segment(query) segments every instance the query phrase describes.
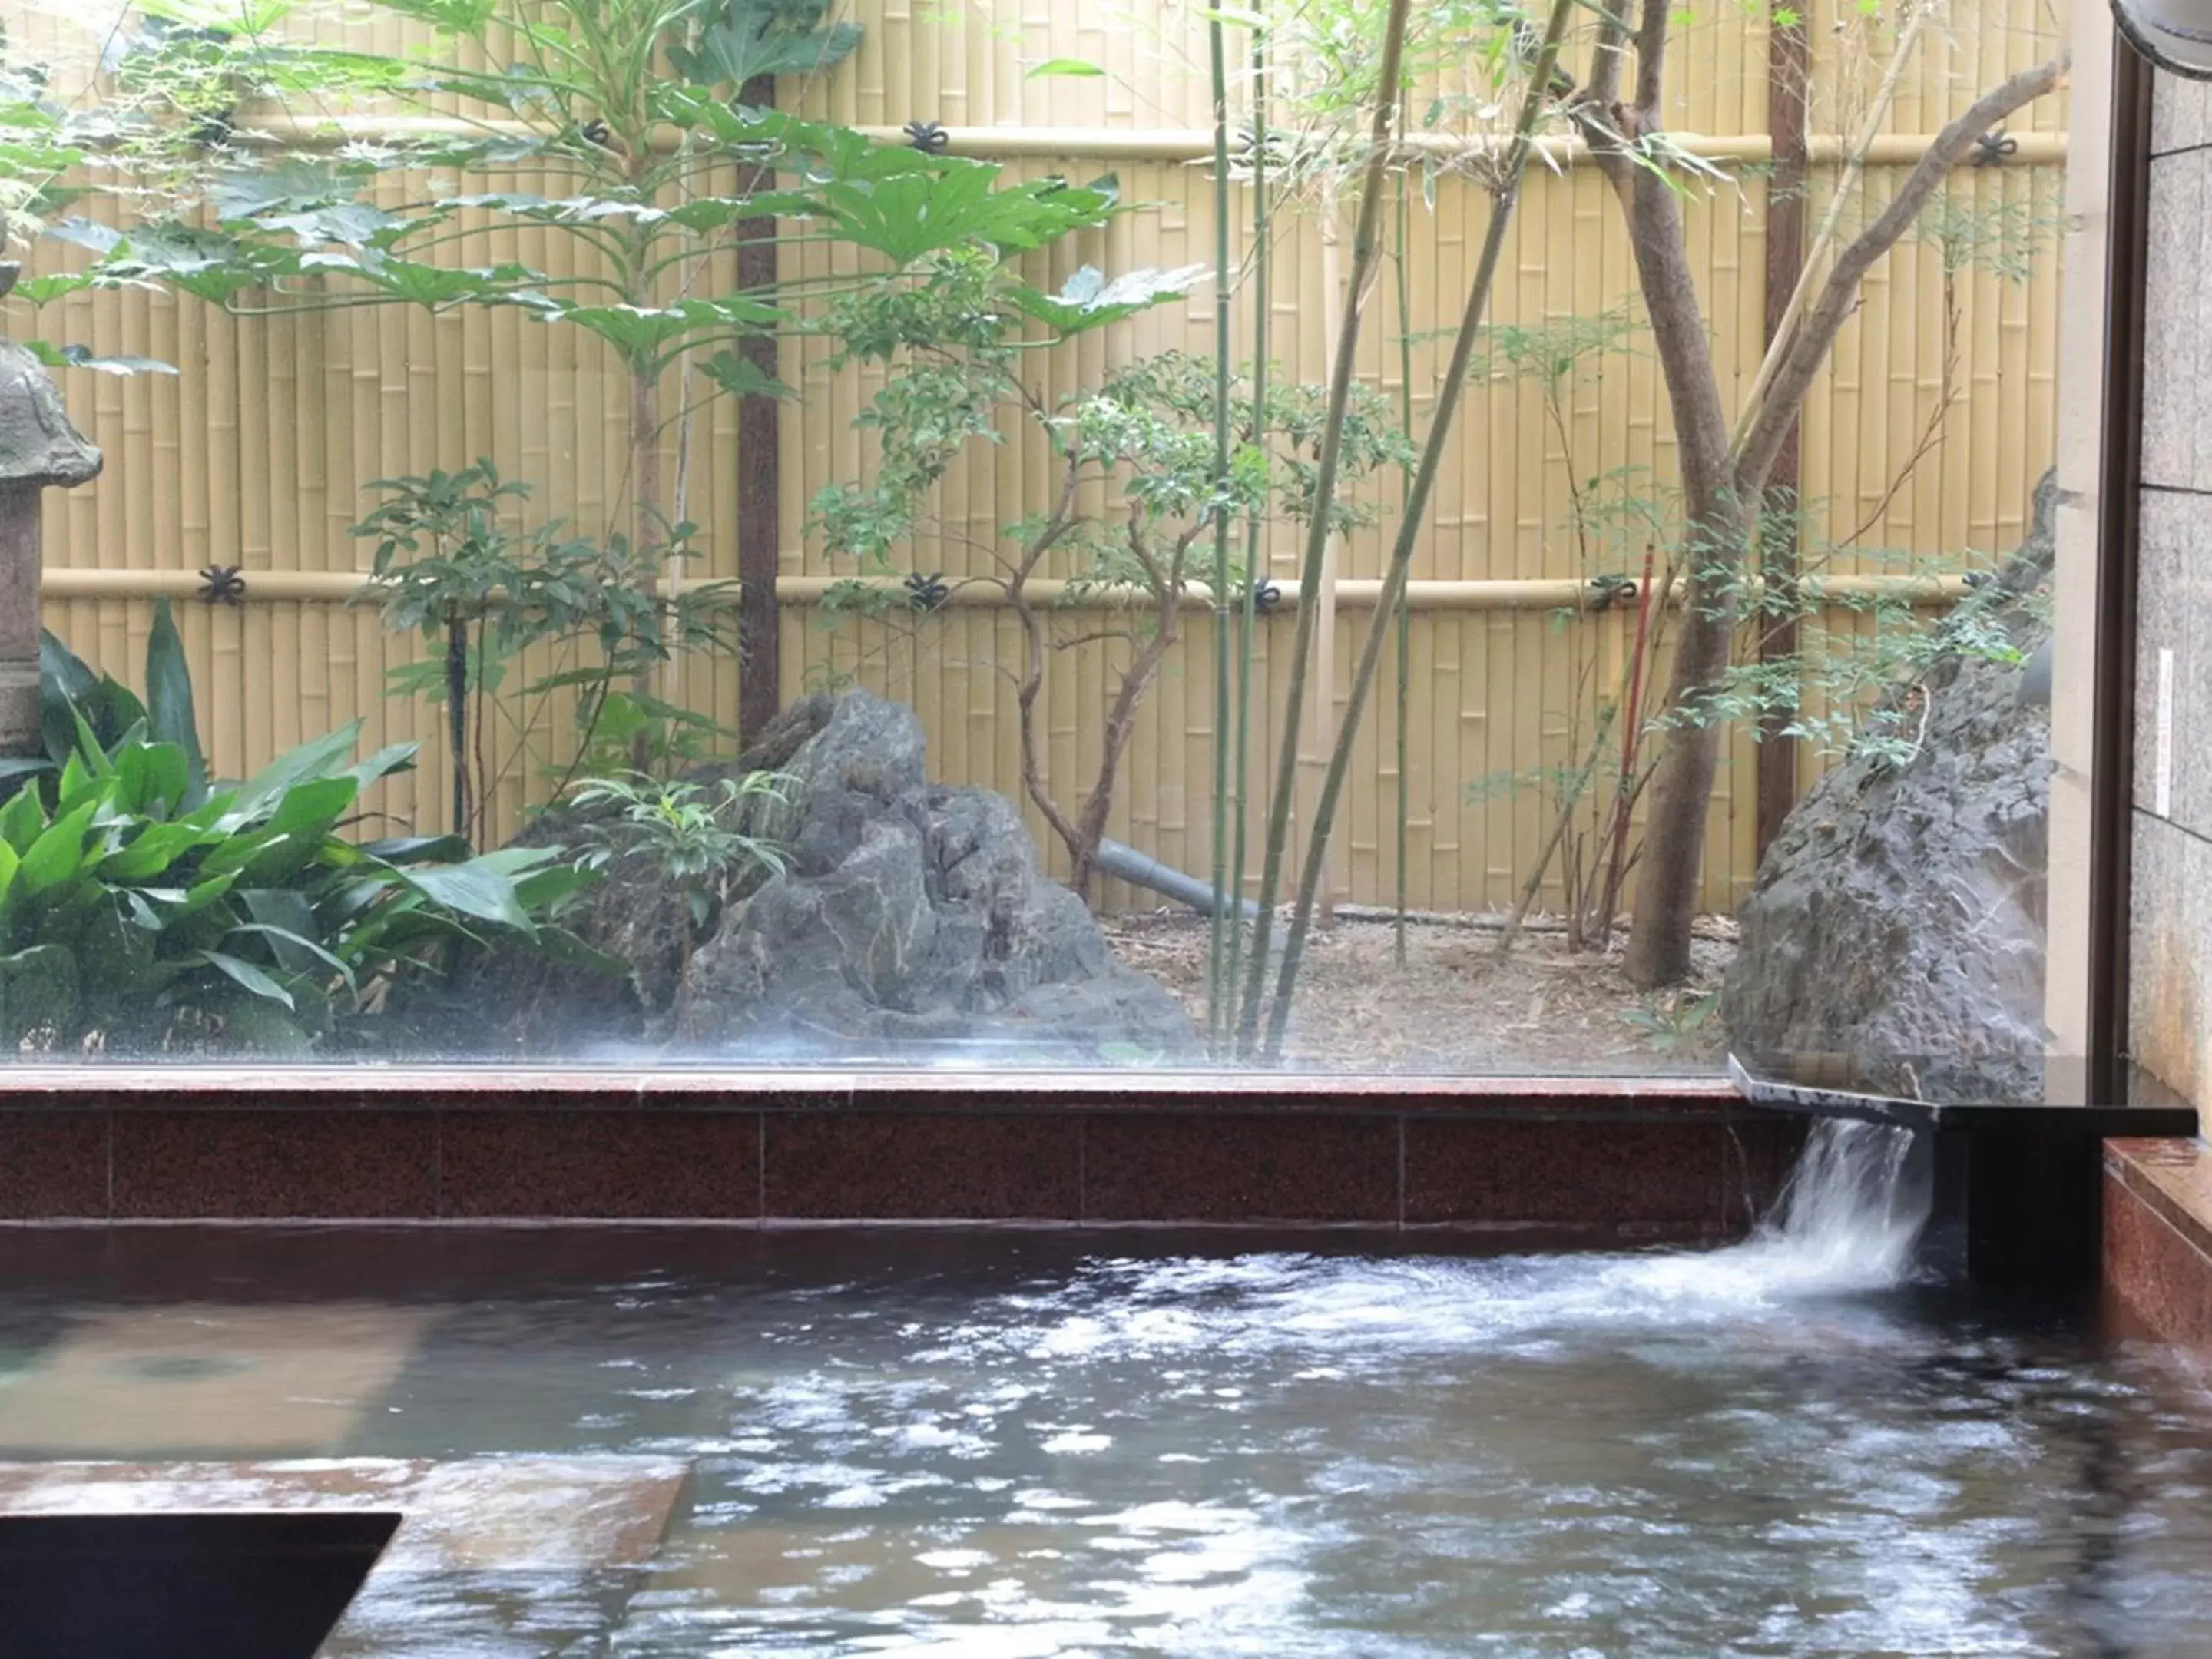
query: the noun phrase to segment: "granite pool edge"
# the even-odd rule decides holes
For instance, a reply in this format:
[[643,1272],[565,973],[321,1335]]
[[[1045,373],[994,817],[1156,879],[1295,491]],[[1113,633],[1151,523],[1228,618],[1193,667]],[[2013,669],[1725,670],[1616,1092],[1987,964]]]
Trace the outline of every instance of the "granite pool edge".
[[1785,1175],[1802,1127],[1747,1106],[1723,1083],[1702,1079],[1385,1079],[900,1076],[379,1073],[308,1083],[283,1072],[98,1074],[87,1070],[10,1076],[0,1088],[0,1221],[577,1221],[1127,1223],[1454,1228],[1607,1244],[1730,1237],[1743,1231]]

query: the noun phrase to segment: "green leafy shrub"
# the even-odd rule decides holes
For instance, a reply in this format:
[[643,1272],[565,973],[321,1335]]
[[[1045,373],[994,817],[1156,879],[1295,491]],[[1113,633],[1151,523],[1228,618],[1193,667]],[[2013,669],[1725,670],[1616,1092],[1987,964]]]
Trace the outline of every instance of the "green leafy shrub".
[[[343,1020],[383,1009],[394,987],[434,972],[439,956],[455,942],[504,939],[601,968],[618,969],[548,920],[589,876],[549,848],[509,849],[476,858],[456,836],[350,842],[342,833],[369,785],[410,764],[413,745],[393,745],[356,763],[359,722],[298,747],[246,782],[210,788],[193,741],[165,741],[156,728],[191,730],[190,682],[166,611],[157,614],[145,705],[48,640],[48,708],[64,707],[77,740],[64,758],[25,763],[0,809],[0,1048],[9,1052],[175,1052],[218,1048],[300,1054],[336,1036]],[[100,727],[129,719],[112,742]]]
[[[616,692],[617,680],[638,678],[680,651],[728,645],[737,592],[732,582],[696,583],[666,599],[652,591],[652,566],[618,533],[601,541],[569,533],[558,520],[524,531],[506,520],[531,494],[526,483],[503,481],[489,459],[461,470],[377,480],[368,486],[385,498],[350,533],[373,542],[373,586],[362,598],[379,605],[386,627],[395,632],[419,632],[441,647],[437,659],[403,665],[390,672],[393,694],[423,696],[446,708],[455,834],[480,835],[495,779],[484,753],[493,706],[510,667],[532,646],[549,645],[566,658],[589,657],[523,687],[521,704],[503,709],[523,732],[535,723],[532,701],[562,689],[576,690],[581,750],[601,753],[617,725],[629,757],[653,758],[654,740],[714,723],[639,690]],[[654,559],[691,559],[690,525],[676,525]]]
[[704,933],[722,906],[756,873],[779,873],[786,866],[784,849],[775,840],[748,831],[756,805],[784,805],[790,780],[781,773],[756,772],[722,780],[712,789],[699,782],[659,781],[643,774],[590,779],[576,787],[569,799],[580,809],[605,808],[611,816],[592,822],[585,832],[592,843],[575,858],[576,868],[594,873],[619,858],[648,860],[686,895],[693,939]]

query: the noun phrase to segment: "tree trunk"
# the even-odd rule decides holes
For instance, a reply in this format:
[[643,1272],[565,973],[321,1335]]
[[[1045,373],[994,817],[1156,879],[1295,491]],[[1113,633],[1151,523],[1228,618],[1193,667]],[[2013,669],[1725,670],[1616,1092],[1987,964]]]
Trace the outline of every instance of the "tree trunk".
[[1174,615],[1178,596],[1172,592],[1161,608],[1161,622],[1152,637],[1143,642],[1122,678],[1106,724],[1099,769],[1078,823],[1076,840],[1070,846],[1073,865],[1070,885],[1088,904],[1091,878],[1098,849],[1110,814],[1121,761],[1133,734],[1136,714],[1150,682],[1175,641]]
[[[1703,707],[1729,667],[1736,612],[1735,589],[1747,536],[1743,516],[1725,502],[1692,526],[1716,544],[1734,548],[1728,581],[1701,581],[1694,573],[1687,586],[1667,707],[1673,719],[1662,733],[1652,808],[1644,830],[1642,868],[1625,967],[1631,981],[1645,988],[1676,982],[1688,975],[1691,934],[1699,895],[1708,808],[1718,762],[1723,728]],[[1703,556],[1719,565],[1717,549]]]
[[[660,570],[658,558],[648,555],[659,544],[663,529],[659,475],[658,374],[650,363],[632,366],[630,416],[634,512],[634,547],[640,585],[648,594],[657,594]],[[654,696],[659,678],[657,665],[648,659],[640,662],[633,677],[633,690],[641,699]],[[639,772],[648,771],[652,757],[648,728],[641,727],[632,741],[631,766]]]
[[[1613,156],[1604,165],[1626,210],[1638,277],[1675,422],[1688,527],[1685,604],[1666,708],[1678,718],[1663,736],[1626,965],[1631,980],[1642,987],[1671,982],[1687,971],[1690,932],[1701,882],[1705,808],[1717,763],[1720,732],[1695,712],[1728,666],[1741,574],[1746,520],[1733,494],[1729,428],[1687,254],[1678,198],[1650,170]],[[1629,138],[1656,125],[1657,110],[1642,107],[1620,111]],[[1639,82],[1656,94],[1655,65],[1640,64]]]
[[[1733,440],[1721,413],[1717,378],[1687,264],[1679,208],[1662,182],[1615,153],[1600,158],[1626,211],[1639,280],[1676,423],[1689,538],[1685,613],[1677,646],[1626,968],[1632,981],[1646,988],[1680,981],[1689,972],[1691,932],[1701,884],[1703,845],[1723,734],[1709,705],[1729,665],[1741,580],[1765,482],[1814,380],[1852,307],[1863,276],[1910,228],[1950,170],[1964,160],[1977,137],[2057,85],[2068,61],[2063,56],[2008,77],[1942,130],[1882,209],[1838,255],[1832,271],[1778,360],[1761,369],[1767,392]],[[1638,40],[1638,105],[1616,112],[1629,141],[1655,129],[1668,0],[1647,0]]]
[[451,812],[453,834],[465,836],[469,834],[473,805],[469,767],[468,716],[468,634],[466,619],[456,612],[447,619],[445,670],[447,728],[452,790]]

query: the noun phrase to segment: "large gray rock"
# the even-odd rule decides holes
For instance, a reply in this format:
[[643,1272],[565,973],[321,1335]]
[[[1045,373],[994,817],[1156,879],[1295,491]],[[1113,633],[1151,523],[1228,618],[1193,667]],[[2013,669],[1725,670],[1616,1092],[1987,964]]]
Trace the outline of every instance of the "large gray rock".
[[786,773],[786,804],[757,803],[749,828],[787,848],[789,866],[727,906],[712,937],[690,957],[659,1031],[682,1049],[807,1058],[1017,1058],[1084,1063],[1139,1057],[1191,1058],[1197,1036],[1178,1001],[1162,987],[1116,963],[1081,900],[1041,873],[1034,844],[1012,804],[989,790],[933,787],[927,781],[922,727],[913,710],[858,690],[807,698],[775,721],[734,769]]
[[[2027,1099],[2042,1092],[2050,709],[2018,665],[1960,648],[1942,654],[1922,677],[1888,695],[1909,758],[1867,750],[1841,762],[1797,805],[1768,852],[1739,917],[1741,941],[1722,990],[1721,1016],[1739,1055],[1844,1055],[1872,1089],[1932,1098]],[[2033,662],[2049,632],[2024,601],[2051,569],[2054,490],[2048,476],[2039,488],[2030,536],[1991,582],[1966,599],[1946,627],[1962,639],[1967,624],[1999,630]]]
[[[927,781],[923,729],[913,710],[857,690],[806,698],[770,725],[738,762],[697,774],[704,785],[757,771],[786,775],[782,800],[749,797],[741,828],[783,848],[787,869],[742,880],[702,933],[694,929],[687,895],[647,857],[616,858],[563,921],[577,935],[628,965],[621,981],[525,951],[505,950],[464,964],[447,1000],[459,1016],[431,1038],[463,1052],[618,1055],[658,1047],[674,1055],[759,1060],[1014,1060],[1072,1065],[1195,1058],[1198,1036],[1176,997],[1116,961],[1080,899],[1042,874],[1034,845],[1014,805],[988,789],[935,787]],[[544,814],[519,841],[576,847],[596,830],[587,815],[566,807]]]

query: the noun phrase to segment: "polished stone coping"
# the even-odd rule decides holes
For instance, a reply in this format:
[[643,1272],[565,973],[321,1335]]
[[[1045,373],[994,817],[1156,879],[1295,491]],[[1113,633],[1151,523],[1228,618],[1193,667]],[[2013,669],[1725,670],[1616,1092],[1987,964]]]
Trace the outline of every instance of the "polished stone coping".
[[2142,1098],[2120,1105],[2033,1102],[1919,1100],[1880,1094],[1827,1080],[1817,1066],[1794,1067],[1788,1062],[1771,1064],[1729,1056],[1729,1078],[1750,1103],[1816,1116],[1838,1116],[1921,1131],[2025,1133],[2127,1138],[2194,1137],[2201,1127],[2197,1108],[2178,1100]]
[[509,1105],[520,1097],[549,1109],[580,1105],[602,1109],[628,1105],[736,1109],[942,1105],[1140,1109],[1149,1104],[1330,1104],[1387,1103],[1406,1109],[1561,1103],[1741,1102],[1738,1089],[1723,1074],[1552,1076],[1292,1073],[1243,1070],[1116,1070],[1035,1072],[1018,1070],[534,1066],[507,1065],[0,1065],[0,1109],[34,1106],[227,1106],[279,1095],[314,1108],[371,1105],[386,1109]]

